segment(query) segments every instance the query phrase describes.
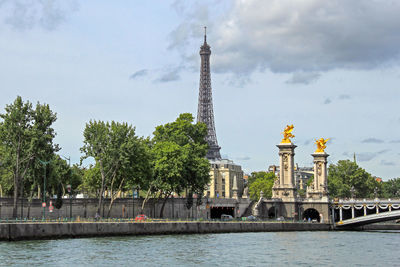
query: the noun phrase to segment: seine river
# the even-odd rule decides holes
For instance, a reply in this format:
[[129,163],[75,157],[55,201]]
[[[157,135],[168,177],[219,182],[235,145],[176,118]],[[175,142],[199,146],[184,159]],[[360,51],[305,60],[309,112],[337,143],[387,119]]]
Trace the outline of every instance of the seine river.
[[12,265],[19,266],[153,266],[400,266],[400,254],[398,250],[400,243],[400,232],[266,232],[264,233],[245,233],[185,235],[145,236],[90,238],[38,241],[0,242],[0,265],[8,266]]

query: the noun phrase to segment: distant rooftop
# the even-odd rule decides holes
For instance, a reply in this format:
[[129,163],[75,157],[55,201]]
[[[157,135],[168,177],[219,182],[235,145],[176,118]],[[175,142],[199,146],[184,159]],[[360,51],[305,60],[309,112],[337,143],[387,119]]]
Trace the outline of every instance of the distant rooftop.
[[210,164],[225,164],[238,165],[234,163],[233,160],[225,159],[209,159]]

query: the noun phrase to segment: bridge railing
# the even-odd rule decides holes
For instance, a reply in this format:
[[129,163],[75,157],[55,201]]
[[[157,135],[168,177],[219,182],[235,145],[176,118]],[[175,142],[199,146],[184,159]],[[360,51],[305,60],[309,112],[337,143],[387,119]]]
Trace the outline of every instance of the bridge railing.
[[[384,212],[390,212],[393,210],[400,210],[400,199],[381,199],[375,198],[377,199],[336,199],[331,202],[332,214],[336,214],[335,209],[339,214],[338,223],[339,225],[343,223],[343,212],[347,210],[351,210],[351,219],[362,216],[366,216],[372,214],[378,214]],[[355,216],[357,212],[358,216]]]

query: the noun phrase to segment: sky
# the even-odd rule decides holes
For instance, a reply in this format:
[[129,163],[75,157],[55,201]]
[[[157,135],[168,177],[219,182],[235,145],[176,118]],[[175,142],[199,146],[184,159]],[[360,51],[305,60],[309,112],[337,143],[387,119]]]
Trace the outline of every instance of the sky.
[[0,114],[19,94],[25,101],[47,103],[57,115],[55,142],[62,148],[60,154],[71,159],[71,163],[79,163],[85,124],[91,120],[127,122],[135,126],[138,136],[151,136],[156,126],[175,120],[180,113],[190,112],[196,117],[199,85],[200,47],[203,41],[204,26],[207,26],[207,40],[211,48],[211,72],[216,130],[222,156],[240,164],[246,173],[263,170],[279,161],[277,145],[282,138],[281,133],[287,124],[294,124],[295,161],[301,166],[312,166],[312,153],[316,150],[315,139],[322,137],[331,139],[327,144],[328,162],[335,164],[339,160],[352,159],[355,152],[358,164],[368,172],[385,180],[400,176],[400,18],[400,1],[382,0],[361,1],[275,0],[140,1],[62,0],[0,0]]

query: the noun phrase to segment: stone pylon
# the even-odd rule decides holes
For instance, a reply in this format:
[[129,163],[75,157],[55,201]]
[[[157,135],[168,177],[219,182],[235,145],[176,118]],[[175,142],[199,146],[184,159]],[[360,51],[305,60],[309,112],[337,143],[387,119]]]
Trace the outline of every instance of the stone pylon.
[[312,155],[314,159],[314,178],[313,183],[309,186],[307,188],[307,195],[309,198],[322,200],[323,202],[324,200],[328,201],[327,177],[327,159],[329,155],[327,153],[323,152],[317,152],[313,154]]
[[238,193],[237,178],[235,174],[233,178],[232,194],[232,198],[236,199],[240,198],[238,196]]
[[272,189],[272,194],[273,192],[272,198],[279,198],[285,201],[295,201],[296,195],[296,188],[294,172],[294,154],[295,156],[294,150],[297,146],[291,143],[282,143],[276,146],[279,148],[280,167],[278,180],[277,178],[274,185]]

